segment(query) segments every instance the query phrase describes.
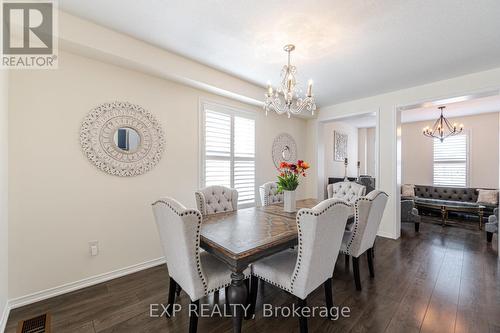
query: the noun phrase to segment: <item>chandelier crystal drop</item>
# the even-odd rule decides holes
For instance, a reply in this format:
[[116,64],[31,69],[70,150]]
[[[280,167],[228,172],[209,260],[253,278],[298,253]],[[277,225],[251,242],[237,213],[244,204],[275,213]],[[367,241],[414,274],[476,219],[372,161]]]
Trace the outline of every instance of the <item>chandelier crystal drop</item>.
[[436,121],[432,127],[432,128],[428,126],[423,129],[423,135],[432,138],[438,138],[442,143],[446,137],[455,135],[460,134],[464,128],[463,124],[458,125],[457,123],[451,124],[448,119],[444,118],[443,111],[445,108],[445,106],[441,106],[437,109],[440,109],[441,113],[440,117]]
[[284,50],[288,55],[288,61],[287,65],[283,66],[281,73],[281,84],[275,91],[269,82],[265,96],[264,108],[267,116],[269,111],[274,111],[280,115],[286,113],[289,119],[292,114],[299,114],[304,110],[310,111],[313,116],[316,109],[316,105],[312,91],[312,80],[309,80],[306,95],[302,97],[302,91],[298,85],[296,78],[297,70],[295,66],[291,65],[290,60],[290,54],[295,48],[293,44],[284,45]]

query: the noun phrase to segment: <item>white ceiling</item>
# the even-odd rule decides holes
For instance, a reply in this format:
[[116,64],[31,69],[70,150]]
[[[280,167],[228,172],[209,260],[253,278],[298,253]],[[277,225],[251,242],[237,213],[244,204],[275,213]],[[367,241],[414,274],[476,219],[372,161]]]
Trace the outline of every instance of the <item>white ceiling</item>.
[[[446,108],[444,111],[444,116],[448,118],[454,118],[496,112],[500,112],[500,96],[495,96],[466,101],[446,104]],[[435,120],[440,116],[440,112],[437,106],[427,106],[404,111],[401,114],[401,121],[404,123],[431,120]]]
[[368,114],[364,114],[355,116],[351,116],[343,118],[336,120],[337,121],[342,122],[354,127],[359,128],[366,128],[375,127],[376,125],[376,114],[372,113],[366,113]]
[[[500,95],[475,99],[466,101],[451,103],[446,103],[446,108],[444,112],[445,117],[452,119],[453,118],[463,117],[488,113],[500,112]],[[401,111],[401,123],[407,123],[423,121],[434,121],[441,115],[437,105],[429,105],[429,106],[414,108],[410,110]],[[336,120],[358,128],[367,128],[376,126],[376,115],[373,113],[369,113],[360,115],[347,117]]]
[[287,58],[281,47],[287,43],[294,43],[298,47],[292,56],[292,63],[298,66],[300,80],[304,86],[309,78],[313,78],[318,105],[323,106],[361,97],[372,95],[500,66],[500,1],[496,0],[348,0],[318,0],[314,1],[256,0],[168,0],[60,0],[59,5],[62,10],[116,30],[261,85],[269,80],[274,84],[278,83],[280,70]]

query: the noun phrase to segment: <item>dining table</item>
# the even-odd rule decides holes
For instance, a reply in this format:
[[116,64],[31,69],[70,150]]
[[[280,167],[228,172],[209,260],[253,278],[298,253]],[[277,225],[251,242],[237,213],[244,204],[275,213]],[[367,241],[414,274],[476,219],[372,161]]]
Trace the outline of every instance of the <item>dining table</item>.
[[[252,207],[204,216],[201,228],[200,243],[201,248],[224,262],[231,270],[231,283],[229,287],[228,300],[232,307],[233,332],[240,333],[243,319],[244,309],[242,305],[246,304],[248,291],[244,282],[245,277],[243,272],[250,264],[260,259],[290,248],[298,244],[298,234],[296,220],[296,212],[284,212],[283,203],[279,203],[261,207]],[[297,211],[303,208],[311,208],[318,204],[321,200],[313,199],[303,199],[296,202]]]

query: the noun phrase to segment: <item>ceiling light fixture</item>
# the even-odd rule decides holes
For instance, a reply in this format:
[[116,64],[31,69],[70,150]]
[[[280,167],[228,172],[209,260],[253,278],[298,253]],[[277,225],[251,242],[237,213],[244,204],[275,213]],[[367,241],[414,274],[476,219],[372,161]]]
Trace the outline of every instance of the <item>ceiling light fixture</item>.
[[297,85],[296,76],[297,71],[295,66],[291,65],[290,60],[290,54],[295,48],[293,44],[284,45],[284,50],[288,55],[288,64],[283,67],[281,73],[281,85],[274,91],[270,83],[268,83],[265,98],[264,107],[267,116],[268,111],[276,111],[276,113],[280,115],[286,113],[290,119],[291,114],[300,114],[304,109],[309,110],[313,116],[316,109],[314,97],[312,93],[312,79],[308,83],[307,92],[305,97],[301,97],[302,91]]
[[455,135],[459,134],[464,130],[464,125],[462,124],[459,125],[455,123],[452,126],[448,119],[443,116],[443,111],[445,108],[445,106],[441,106],[437,108],[440,109],[441,113],[440,117],[439,117],[431,128],[428,126],[423,129],[423,135],[429,137],[434,138],[438,138],[442,143],[446,137]]

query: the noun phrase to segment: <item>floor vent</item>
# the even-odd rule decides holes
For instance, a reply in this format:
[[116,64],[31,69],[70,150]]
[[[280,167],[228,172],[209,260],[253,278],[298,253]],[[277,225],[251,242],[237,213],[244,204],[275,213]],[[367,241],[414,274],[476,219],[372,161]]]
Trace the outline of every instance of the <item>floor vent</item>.
[[51,331],[50,326],[51,318],[49,313],[48,313],[29,319],[21,321],[18,324],[17,333],[50,333]]

